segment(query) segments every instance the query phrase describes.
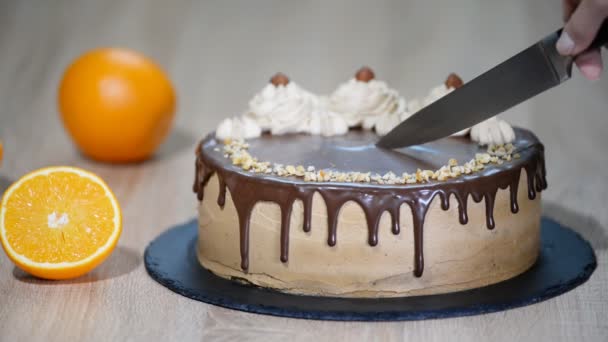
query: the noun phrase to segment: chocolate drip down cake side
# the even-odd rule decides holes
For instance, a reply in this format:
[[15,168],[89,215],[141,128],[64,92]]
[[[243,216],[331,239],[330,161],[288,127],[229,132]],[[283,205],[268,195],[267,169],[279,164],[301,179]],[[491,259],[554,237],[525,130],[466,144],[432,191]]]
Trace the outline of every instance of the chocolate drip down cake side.
[[197,149],[195,190],[199,201],[199,237],[197,255],[202,265],[218,276],[294,294],[347,297],[389,297],[444,293],[480,287],[509,279],[527,270],[536,262],[540,246],[540,191],[546,188],[543,146],[530,131],[512,127],[501,119],[493,118],[454,135],[431,143],[398,150],[384,150],[374,146],[377,139],[418,110],[463,84],[454,74],[423,98],[407,100],[385,83],[376,79],[371,68],[362,68],[353,78],[342,84],[330,96],[320,96],[305,90],[279,73],[250,101],[248,110],[242,115],[222,121],[215,132],[204,139]]

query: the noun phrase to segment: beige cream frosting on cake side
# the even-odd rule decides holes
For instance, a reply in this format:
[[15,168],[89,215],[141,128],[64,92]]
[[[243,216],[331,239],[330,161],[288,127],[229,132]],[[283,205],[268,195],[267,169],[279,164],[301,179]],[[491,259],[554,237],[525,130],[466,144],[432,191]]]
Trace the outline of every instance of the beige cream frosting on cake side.
[[[253,209],[250,222],[249,267],[245,273],[241,268],[238,216],[229,191],[226,195],[225,205],[222,210],[216,202],[220,189],[216,174],[206,183],[204,200],[199,203],[199,239],[197,253],[202,265],[221,277],[244,280],[259,286],[268,287],[291,293],[330,296],[363,297],[387,297],[442,293],[468,289],[496,283],[522,273],[534,263],[539,251],[540,225],[540,194],[533,200],[528,199],[526,191],[518,191],[519,213],[511,213],[509,190],[499,189],[495,199],[494,211],[495,229],[487,229],[485,204],[468,199],[468,223],[462,226],[458,219],[458,204],[454,197],[450,197],[450,209],[442,210],[438,196],[433,200],[426,214],[424,228],[424,275],[418,278],[413,275],[414,244],[411,209],[406,204],[400,207],[401,232],[396,235],[391,232],[391,221],[387,212],[383,215],[379,226],[378,243],[375,247],[368,244],[368,229],[362,208],[354,202],[349,202],[341,208],[338,220],[337,243],[334,247],[327,245],[328,231],[327,211],[324,199],[317,193],[313,196],[311,232],[303,232],[303,207],[301,201],[295,201],[290,221],[289,261],[285,263],[280,261],[281,213],[277,204],[270,202],[259,202]],[[527,189],[527,175],[522,168],[519,189]]]

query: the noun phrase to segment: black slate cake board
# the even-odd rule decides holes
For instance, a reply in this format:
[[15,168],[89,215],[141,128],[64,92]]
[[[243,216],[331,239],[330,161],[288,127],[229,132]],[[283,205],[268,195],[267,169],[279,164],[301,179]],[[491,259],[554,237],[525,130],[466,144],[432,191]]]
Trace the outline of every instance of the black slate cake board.
[[296,318],[343,321],[399,321],[454,317],[483,314],[529,305],[560,295],[585,282],[596,268],[596,257],[590,244],[575,232],[548,218],[542,218],[541,251],[538,261],[532,268],[519,276],[500,283],[476,289],[446,294],[392,298],[344,298],[291,295],[268,289],[238,283],[218,277],[200,265],[196,256],[197,224],[195,220],[170,228],[150,243],[145,252],[145,266],[151,277],[164,286],[177,293],[196,300],[226,308],[255,313]]

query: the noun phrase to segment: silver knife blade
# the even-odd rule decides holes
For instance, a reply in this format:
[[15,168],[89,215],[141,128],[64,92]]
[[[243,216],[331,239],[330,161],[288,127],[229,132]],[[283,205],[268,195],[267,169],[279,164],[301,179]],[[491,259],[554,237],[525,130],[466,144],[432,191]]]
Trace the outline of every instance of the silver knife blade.
[[401,123],[377,142],[378,146],[385,148],[397,148],[420,144],[442,138],[465,129],[496,115],[542,92],[558,85],[571,77],[572,58],[560,56],[555,47],[555,43],[559,37],[561,30],[552,34],[535,44],[419,111]]

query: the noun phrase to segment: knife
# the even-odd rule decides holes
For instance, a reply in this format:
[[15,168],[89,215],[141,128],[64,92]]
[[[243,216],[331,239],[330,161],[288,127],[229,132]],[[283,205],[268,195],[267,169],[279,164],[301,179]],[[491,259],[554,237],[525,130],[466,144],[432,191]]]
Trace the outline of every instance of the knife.
[[[560,29],[523,51],[422,109],[401,123],[378,141],[377,146],[385,148],[397,148],[421,144],[448,136],[479,123],[566,81],[571,77],[573,58],[560,55],[555,46],[562,30]],[[605,21],[590,48],[596,48],[608,43],[608,21]]]

